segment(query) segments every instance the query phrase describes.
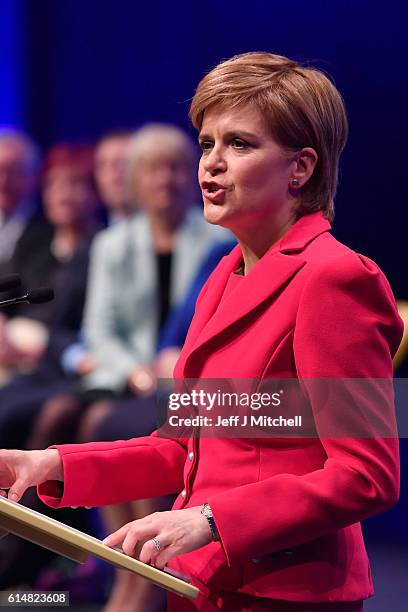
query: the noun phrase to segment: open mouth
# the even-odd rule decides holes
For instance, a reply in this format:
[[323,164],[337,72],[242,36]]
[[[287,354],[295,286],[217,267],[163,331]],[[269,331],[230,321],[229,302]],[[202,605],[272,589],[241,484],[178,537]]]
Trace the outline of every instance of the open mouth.
[[202,185],[202,188],[203,192],[210,193],[216,193],[219,191],[225,191],[226,188],[221,184],[218,183],[214,181],[203,181],[201,187]]
[[215,204],[220,204],[224,203],[228,189],[225,186],[214,181],[203,181],[201,185],[203,195],[205,199],[210,201]]

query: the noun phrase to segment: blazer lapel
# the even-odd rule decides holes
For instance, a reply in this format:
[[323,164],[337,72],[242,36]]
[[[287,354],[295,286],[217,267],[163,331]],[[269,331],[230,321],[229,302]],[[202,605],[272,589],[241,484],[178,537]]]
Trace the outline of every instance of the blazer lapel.
[[237,269],[242,259],[242,254],[238,245],[227,255],[222,258],[212,275],[208,287],[208,291],[201,299],[201,303],[199,308],[197,308],[188,332],[183,348],[183,353],[187,353],[193,347],[199,336],[210,320],[213,316],[219,305],[231,272]]
[[207,290],[200,302],[182,352],[180,367],[184,371],[189,357],[205,344],[232,325],[253,311],[266,300],[277,294],[307,262],[300,254],[311,241],[322,233],[330,229],[330,223],[319,213],[314,213],[303,217],[289,230],[279,243],[273,245],[247,276],[243,277],[231,293],[220,303],[230,275],[237,269],[242,259],[241,249],[238,245],[228,256],[223,258],[212,277]]
[[291,257],[277,252],[266,260],[261,260],[249,274],[241,279],[237,287],[229,294],[218,308],[217,307],[230,274],[235,270],[230,269],[228,274],[223,276],[216,288],[216,293],[211,292],[203,298],[200,308],[214,314],[207,319],[207,323],[200,321],[201,331],[191,347],[191,351],[196,351],[203,345],[254,310],[266,300],[278,292],[304,265],[305,261],[299,257]]

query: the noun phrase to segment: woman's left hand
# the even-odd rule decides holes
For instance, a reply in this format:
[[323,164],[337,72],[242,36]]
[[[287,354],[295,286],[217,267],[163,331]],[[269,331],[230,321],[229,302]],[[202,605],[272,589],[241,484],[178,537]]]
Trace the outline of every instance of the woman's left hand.
[[[135,556],[137,544],[141,541],[145,541],[140,551],[139,560],[145,563],[149,563],[160,569],[164,568],[168,561],[174,557],[191,551],[210,543],[212,539],[210,528],[207,519],[201,513],[201,506],[197,506],[180,510],[175,510],[163,512],[157,512],[135,521],[129,522],[103,540],[104,544],[111,547],[120,545],[124,553],[130,556]],[[160,547],[159,551],[155,545],[153,537]]]

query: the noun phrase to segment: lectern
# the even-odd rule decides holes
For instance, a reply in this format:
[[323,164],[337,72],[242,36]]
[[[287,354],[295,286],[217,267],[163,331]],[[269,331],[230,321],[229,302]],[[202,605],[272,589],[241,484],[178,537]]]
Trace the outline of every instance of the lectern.
[[125,569],[145,578],[165,589],[187,598],[196,599],[199,594],[199,590],[188,582],[188,578],[175,575],[171,569],[160,570],[126,555],[118,549],[108,547],[99,540],[82,532],[10,500],[0,496],[0,537],[7,533],[11,533],[37,544],[79,563],[85,563],[89,553],[121,569]]

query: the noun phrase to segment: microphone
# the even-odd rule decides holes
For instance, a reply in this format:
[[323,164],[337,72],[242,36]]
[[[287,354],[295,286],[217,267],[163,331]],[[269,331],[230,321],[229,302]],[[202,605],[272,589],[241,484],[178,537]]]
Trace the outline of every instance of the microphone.
[[36,304],[44,303],[50,301],[54,299],[54,291],[50,288],[45,287],[41,288],[34,289],[28,292],[25,295],[10,299],[0,302],[0,307],[5,307],[21,303]]
[[31,304],[36,304],[43,303],[54,300],[54,293],[53,288],[43,287],[41,288],[33,289],[27,293],[25,297],[27,298],[27,302]]
[[17,274],[8,274],[0,279],[0,292],[3,292],[20,287],[21,285],[21,279],[19,275]]

